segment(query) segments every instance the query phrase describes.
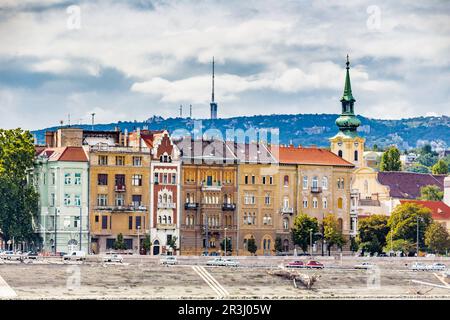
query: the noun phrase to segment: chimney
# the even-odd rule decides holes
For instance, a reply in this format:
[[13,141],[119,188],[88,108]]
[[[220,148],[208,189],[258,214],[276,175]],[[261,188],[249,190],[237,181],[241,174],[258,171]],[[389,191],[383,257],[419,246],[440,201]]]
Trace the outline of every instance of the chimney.
[[450,176],[446,176],[444,180],[444,196],[443,201],[446,205],[450,206]]
[[124,131],[124,146],[127,147],[128,147],[128,131],[126,128]]
[[54,147],[54,138],[55,132],[50,131],[46,131],[48,132],[45,132],[45,145],[48,147]]

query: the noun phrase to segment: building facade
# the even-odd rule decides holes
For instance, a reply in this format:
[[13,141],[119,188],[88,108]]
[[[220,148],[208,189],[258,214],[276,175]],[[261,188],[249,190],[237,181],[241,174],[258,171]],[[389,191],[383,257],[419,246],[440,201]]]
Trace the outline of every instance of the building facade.
[[88,170],[88,158],[83,147],[48,147],[41,151],[35,159],[34,182],[39,195],[39,215],[36,223],[36,230],[42,238],[42,250],[49,253],[68,252],[75,250],[81,250],[88,251],[89,244],[89,223],[88,218],[89,210],[88,206],[89,202],[88,185],[89,181]]

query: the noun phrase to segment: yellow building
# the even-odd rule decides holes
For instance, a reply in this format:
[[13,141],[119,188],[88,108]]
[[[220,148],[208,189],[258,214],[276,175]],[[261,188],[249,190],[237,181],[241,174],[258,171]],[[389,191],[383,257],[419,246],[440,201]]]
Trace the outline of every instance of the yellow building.
[[149,200],[150,190],[149,186],[150,176],[150,153],[148,149],[143,147],[128,147],[116,145],[109,145],[97,144],[89,147],[90,177],[90,214],[91,248],[94,253],[103,252],[113,248],[118,235],[122,233],[127,250],[137,251],[138,245],[138,238],[141,243],[149,226]]

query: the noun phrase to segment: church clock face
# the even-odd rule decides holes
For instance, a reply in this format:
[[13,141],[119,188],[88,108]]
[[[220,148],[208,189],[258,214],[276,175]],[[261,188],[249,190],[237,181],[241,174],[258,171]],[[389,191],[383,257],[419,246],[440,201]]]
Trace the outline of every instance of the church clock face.
[[342,142],[340,141],[336,144],[338,144],[338,146],[342,146]]
[[358,145],[358,142],[355,142],[354,145],[356,147],[358,147],[359,143]]

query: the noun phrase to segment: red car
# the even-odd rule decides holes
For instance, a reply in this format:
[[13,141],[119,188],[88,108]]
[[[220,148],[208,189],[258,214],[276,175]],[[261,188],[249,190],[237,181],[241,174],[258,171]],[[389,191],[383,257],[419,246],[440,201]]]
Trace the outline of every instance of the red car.
[[306,265],[307,268],[312,268],[323,269],[324,267],[324,265],[323,264],[319,262],[314,260],[310,260]]
[[305,264],[301,261],[294,261],[289,263],[288,262],[287,268],[301,268],[305,266]]

